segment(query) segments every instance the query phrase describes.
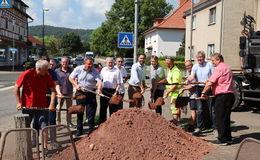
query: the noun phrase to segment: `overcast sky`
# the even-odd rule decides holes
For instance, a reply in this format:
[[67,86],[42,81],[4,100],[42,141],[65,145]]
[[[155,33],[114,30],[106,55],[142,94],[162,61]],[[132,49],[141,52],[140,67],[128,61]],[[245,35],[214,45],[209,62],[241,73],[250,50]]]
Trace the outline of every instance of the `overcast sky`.
[[[42,25],[42,8],[47,8],[50,10],[47,12],[45,12],[45,24],[55,26],[65,27],[72,28],[95,29],[101,25],[101,23],[105,21],[105,17],[104,13],[110,9],[115,0],[23,0],[29,7],[27,13],[35,20],[28,25]],[[176,8],[178,5],[178,0],[167,0],[167,2],[171,4]]]

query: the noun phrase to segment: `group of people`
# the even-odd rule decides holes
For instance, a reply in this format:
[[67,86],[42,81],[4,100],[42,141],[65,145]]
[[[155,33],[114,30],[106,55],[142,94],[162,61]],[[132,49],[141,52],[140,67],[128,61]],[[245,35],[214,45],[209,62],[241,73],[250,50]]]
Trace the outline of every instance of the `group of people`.
[[[74,86],[77,94],[83,94],[84,98],[75,100],[77,105],[85,108],[89,128],[86,133],[91,133],[95,128],[95,118],[97,106],[96,95],[100,95],[99,125],[107,120],[107,109],[109,109],[110,116],[115,112],[123,108],[123,102],[117,105],[109,103],[108,97],[115,95],[120,95],[124,98],[125,90],[125,84],[128,83],[128,95],[129,99],[133,99],[133,95],[138,92],[144,94],[147,87],[145,82],[146,78],[146,67],[145,63],[146,57],[145,53],[138,56],[138,62],[132,65],[130,78],[127,82],[127,73],[123,65],[125,60],[119,56],[116,60],[116,66],[113,58],[106,58],[106,67],[102,68],[100,74],[93,66],[94,59],[90,58],[86,58],[83,64],[73,69],[68,66],[69,59],[65,57],[61,59],[61,67],[54,70],[55,62],[46,58],[42,58],[36,62],[35,68],[23,72],[16,82],[15,89],[15,93],[18,103],[16,108],[29,115],[35,129],[39,130],[47,125],[52,125],[56,124],[56,111],[60,109],[65,101],[68,109],[72,104],[72,98],[62,98],[63,96],[72,97]],[[231,140],[230,121],[230,112],[232,104],[234,100],[232,80],[232,73],[230,69],[224,62],[222,55],[217,53],[212,55],[212,63],[205,61],[205,53],[201,51],[196,55],[198,63],[193,66],[191,61],[186,61],[185,65],[189,74],[186,78],[186,82],[205,82],[205,84],[197,85],[190,85],[183,87],[177,84],[183,82],[182,73],[174,63],[173,57],[167,57],[165,61],[168,71],[166,75],[164,68],[159,65],[157,56],[151,56],[150,76],[151,82],[151,101],[155,102],[158,97],[170,98],[171,102],[170,107],[173,118],[173,122],[178,125],[181,118],[181,110],[175,104],[176,98],[186,90],[189,90],[191,97],[203,97],[203,100],[191,100],[190,104],[191,114],[191,119],[189,129],[195,135],[199,135],[206,124],[209,121],[213,129],[218,132],[218,138],[222,143],[226,143]],[[79,136],[83,134],[83,120],[84,112],[77,114],[77,131],[76,135]],[[66,122],[68,126],[72,126],[71,119],[71,115],[67,114]],[[157,106],[156,113],[162,115],[162,106]],[[61,123],[60,112],[57,112],[57,120],[59,124]],[[45,108],[49,106],[49,111],[41,110],[37,108]],[[129,107],[135,107],[134,103],[130,102]],[[215,98],[208,98],[208,95],[215,95]],[[21,96],[20,91],[21,86],[23,88]],[[61,98],[59,104],[57,98]],[[162,83],[166,81],[169,85]]]

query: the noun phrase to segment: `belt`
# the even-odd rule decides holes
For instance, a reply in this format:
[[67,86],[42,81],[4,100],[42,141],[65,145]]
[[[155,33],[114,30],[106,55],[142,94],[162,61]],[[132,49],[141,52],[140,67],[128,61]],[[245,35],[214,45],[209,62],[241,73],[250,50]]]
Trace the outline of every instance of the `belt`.
[[128,83],[129,85],[129,86],[133,87],[140,88],[140,86],[135,86]]

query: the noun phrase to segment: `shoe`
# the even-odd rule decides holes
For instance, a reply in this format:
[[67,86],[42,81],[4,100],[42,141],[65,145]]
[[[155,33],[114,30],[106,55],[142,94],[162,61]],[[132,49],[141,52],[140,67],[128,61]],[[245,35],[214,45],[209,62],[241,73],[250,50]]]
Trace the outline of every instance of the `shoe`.
[[192,135],[197,136],[199,136],[201,133],[201,129],[200,128],[196,128],[194,132],[192,132]]
[[53,149],[57,149],[61,147],[61,144],[57,142],[51,142],[50,145],[52,148]]
[[67,125],[69,128],[76,128],[76,125],[75,125],[70,122],[68,122]]
[[215,128],[213,131],[213,134],[216,139],[217,137],[218,139],[218,132]]
[[216,140],[211,143],[221,146],[226,146],[230,144],[231,143],[226,142],[222,142],[218,140]]
[[187,132],[191,133],[194,132],[194,126],[192,125],[188,125],[187,129],[186,127]]
[[86,134],[90,134],[96,129],[90,128],[88,130],[87,128]]
[[82,133],[82,129],[78,130],[77,131],[76,136],[81,136],[83,132]]

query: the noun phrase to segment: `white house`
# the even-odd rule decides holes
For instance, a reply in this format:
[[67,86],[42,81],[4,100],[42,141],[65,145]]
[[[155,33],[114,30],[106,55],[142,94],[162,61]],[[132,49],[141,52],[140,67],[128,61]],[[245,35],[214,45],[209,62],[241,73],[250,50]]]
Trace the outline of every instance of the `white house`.
[[154,20],[154,25],[143,33],[145,36],[145,52],[148,56],[152,55],[161,56],[176,56],[176,53],[179,49],[184,37],[185,31],[185,26],[184,11],[188,10],[190,8],[191,4],[191,0],[179,0],[179,7],[174,11],[165,17],[163,18],[158,18]]

